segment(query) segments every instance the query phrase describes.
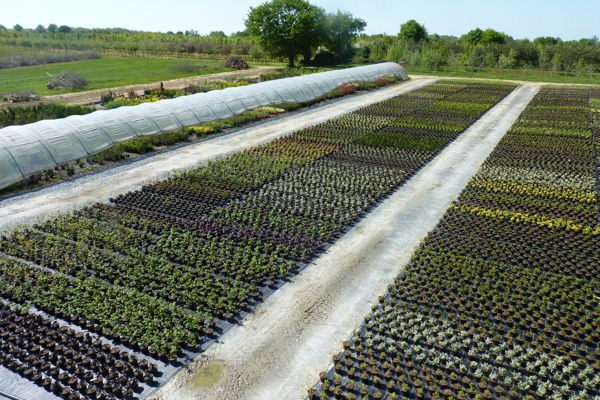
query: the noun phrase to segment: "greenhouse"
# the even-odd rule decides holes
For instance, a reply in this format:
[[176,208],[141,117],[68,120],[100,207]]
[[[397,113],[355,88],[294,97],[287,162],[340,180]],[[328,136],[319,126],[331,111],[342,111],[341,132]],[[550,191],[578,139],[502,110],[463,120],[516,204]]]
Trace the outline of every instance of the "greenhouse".
[[220,119],[228,118],[249,110],[278,103],[311,101],[345,84],[355,82],[371,82],[383,77],[394,76],[400,79],[407,79],[407,74],[400,65],[393,63],[377,64],[257,83],[253,85],[236,87],[164,100],[157,102],[97,111],[86,115],[76,115],[56,120],[45,120],[23,126],[12,126],[0,129],[0,188],[19,181],[33,174],[101,151],[119,142],[137,137],[171,132],[184,128]]

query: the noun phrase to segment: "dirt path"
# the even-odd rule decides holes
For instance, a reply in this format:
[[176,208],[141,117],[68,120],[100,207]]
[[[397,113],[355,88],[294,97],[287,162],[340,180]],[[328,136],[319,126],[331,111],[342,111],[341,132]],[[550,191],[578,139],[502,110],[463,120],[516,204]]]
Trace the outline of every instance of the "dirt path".
[[[89,91],[47,96],[42,96],[41,100],[32,102],[22,103],[4,103],[0,102],[0,108],[5,107],[20,107],[40,104],[57,103],[72,105],[85,105],[94,104],[100,102],[101,96],[106,94],[111,91],[118,96],[126,94],[132,91],[139,95],[143,94],[146,89],[158,89],[160,86],[160,82],[139,84],[110,88],[98,89]],[[281,69],[280,67],[264,66],[246,70],[232,71],[168,80],[163,81],[164,88],[169,89],[181,89],[207,81],[223,79],[231,79],[257,77],[262,74],[276,70]]]
[[410,74],[409,76],[414,79],[433,78],[440,80],[452,80],[487,81],[510,82],[515,83],[521,85],[532,85],[545,86],[543,85],[557,86],[594,87],[600,87],[600,84],[590,84],[568,83],[546,82],[539,82],[519,80],[492,78],[461,77],[452,76],[422,75],[416,75]]
[[341,344],[359,325],[363,316],[370,311],[370,305],[406,264],[417,245],[437,223],[449,205],[453,201],[538,90],[539,85],[527,85],[519,88],[491,110],[449,146],[428,165],[364,219],[310,266],[271,296],[240,326],[233,328],[191,365],[180,373],[150,398],[154,400],[241,399],[303,399],[307,389],[318,380],[318,372],[329,367],[332,354],[341,351]]
[[201,142],[178,148],[130,163],[81,177],[8,199],[0,202],[0,229],[11,229],[18,225],[52,217],[53,213],[68,211],[91,203],[108,201],[110,197],[140,188],[143,184],[164,178],[177,169],[190,168],[205,163],[211,159],[267,142],[302,128],[322,122],[364,106],[422,87],[435,80],[429,78],[408,81],[379,90],[345,98],[326,105],[290,115],[252,127]]

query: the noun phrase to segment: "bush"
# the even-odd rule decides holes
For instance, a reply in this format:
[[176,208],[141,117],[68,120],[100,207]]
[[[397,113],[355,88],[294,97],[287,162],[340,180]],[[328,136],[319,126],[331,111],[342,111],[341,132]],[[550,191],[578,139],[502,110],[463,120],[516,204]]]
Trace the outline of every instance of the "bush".
[[276,71],[263,74],[260,75],[260,81],[266,81],[284,78],[298,76],[303,75],[303,71],[298,68],[287,68],[280,71]]
[[88,84],[87,80],[74,72],[66,71],[55,76],[50,74],[52,80],[47,85],[48,89],[59,90],[72,89],[76,89],[85,88]]
[[356,92],[359,88],[360,87],[356,84],[345,84],[347,85],[342,85],[337,88],[340,91],[344,94],[348,94]]
[[253,45],[249,50],[249,56],[256,60],[266,58],[267,56],[262,48],[258,45]]
[[29,124],[45,119],[53,119],[64,118],[71,115],[82,115],[90,113],[94,111],[94,107],[78,106],[69,106],[57,104],[40,104],[35,106],[23,107],[13,107],[1,110],[0,111],[0,128],[5,126]]
[[110,91],[106,94],[101,96],[101,104],[104,105],[113,101],[114,99],[115,101],[115,94],[111,91]]
[[316,73],[329,71],[331,69],[323,68],[286,68],[281,70],[263,74],[260,75],[260,81],[267,81],[277,79],[292,77]]
[[248,69],[249,67],[248,63],[242,58],[238,56],[231,56],[227,58],[227,59],[224,66],[227,68],[238,69]]
[[310,64],[317,66],[333,66],[337,64],[337,59],[336,54],[328,50],[320,50],[315,56],[314,61]]

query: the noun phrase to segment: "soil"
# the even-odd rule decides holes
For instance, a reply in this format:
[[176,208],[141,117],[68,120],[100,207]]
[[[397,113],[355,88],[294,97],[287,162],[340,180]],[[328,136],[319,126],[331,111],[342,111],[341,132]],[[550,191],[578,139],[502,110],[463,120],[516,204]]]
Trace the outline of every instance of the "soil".
[[194,376],[188,381],[186,385],[187,389],[193,391],[202,389],[213,385],[221,380],[225,373],[225,366],[223,360],[212,360],[205,364],[198,372],[194,373]]
[[[540,85],[526,85],[518,88],[488,112],[402,187],[395,192],[339,240],[324,254],[272,295],[238,326],[225,333],[219,341],[151,396],[152,400],[243,399],[304,399],[308,388],[315,384],[320,372],[331,367],[331,356],[342,350],[342,341],[348,339],[380,295],[384,294],[387,286],[409,261],[411,255],[429,231],[433,229],[450,204],[454,200],[539,89]],[[225,372],[220,381],[207,387],[199,387],[187,384],[214,359],[224,363]]]
[[[161,81],[160,82],[148,83],[101,89],[97,89],[89,91],[47,96],[42,96],[41,100],[37,101],[21,103],[6,103],[0,102],[0,108],[30,106],[39,104],[58,103],[69,105],[89,105],[99,103],[102,95],[104,95],[111,91],[117,96],[125,95],[132,91],[137,95],[143,95],[144,91],[148,89],[159,89]],[[258,78],[259,75],[281,69],[280,67],[274,67],[264,66],[246,70],[232,71],[168,80],[162,81],[165,89],[181,89],[204,82],[223,79],[233,79],[244,78],[249,79],[254,78]]]

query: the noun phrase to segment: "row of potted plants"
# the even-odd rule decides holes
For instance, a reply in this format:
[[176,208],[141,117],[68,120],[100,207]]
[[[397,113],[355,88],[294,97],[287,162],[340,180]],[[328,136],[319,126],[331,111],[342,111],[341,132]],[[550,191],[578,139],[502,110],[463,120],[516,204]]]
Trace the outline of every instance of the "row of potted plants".
[[320,375],[320,382],[308,392],[310,398],[372,398],[378,390],[378,398],[406,398],[591,399],[600,395],[600,339],[597,327],[600,323],[598,273],[600,254],[600,240],[597,175],[590,122],[589,90],[542,89],[505,136],[437,226],[428,236],[405,269],[374,306],[364,323],[344,345],[344,351],[334,356],[334,369]]
[[[512,90],[513,86],[498,87],[484,83],[460,84],[441,82],[419,90],[414,102],[401,96],[386,103],[368,107],[326,123],[180,173],[171,178],[114,198],[109,205],[98,204],[4,236],[0,245],[0,296],[19,304],[32,304],[49,314],[63,319],[166,362],[175,362],[182,349],[198,344],[216,335],[215,319],[232,321],[242,312],[260,301],[262,289],[275,287],[313,257],[425,164],[483,112]],[[427,115],[427,129],[411,126],[419,115]],[[61,391],[60,382],[49,389]],[[435,110],[426,109],[437,100]],[[380,123],[376,126],[369,124],[374,118]]]

